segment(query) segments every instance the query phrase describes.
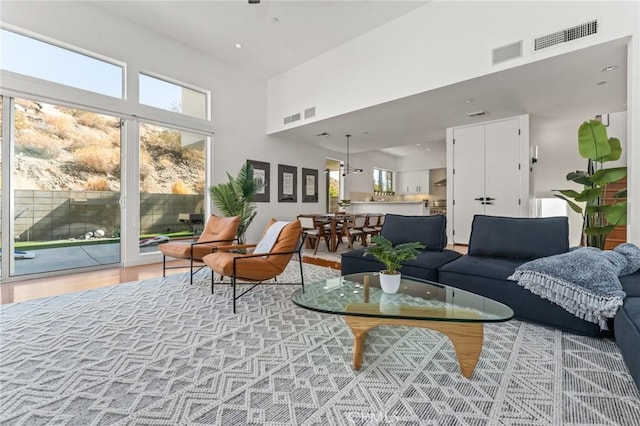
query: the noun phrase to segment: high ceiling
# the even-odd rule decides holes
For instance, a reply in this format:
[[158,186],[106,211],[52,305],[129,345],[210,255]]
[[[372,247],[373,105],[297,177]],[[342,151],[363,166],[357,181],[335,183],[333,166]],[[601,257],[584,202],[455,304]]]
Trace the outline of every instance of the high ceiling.
[[[194,48],[208,55],[262,78],[270,78],[305,62],[404,14],[424,5],[429,2],[416,0],[404,1],[399,0],[383,1],[353,0],[327,1],[298,0],[278,1],[262,0],[260,4],[249,4],[247,0],[199,1],[174,0],[170,1],[127,1],[126,6],[120,1],[97,1],[92,3],[105,11]],[[242,48],[236,48],[236,44],[241,44]]]
[[[351,152],[379,150],[395,155],[412,155],[423,150],[444,150],[445,128],[530,113],[532,128],[553,122],[583,119],[599,113],[626,110],[626,42],[619,40],[544,60],[336,117],[279,132],[275,136],[308,144],[316,144],[338,152],[345,152],[345,134],[351,134]],[[121,2],[99,1],[93,3],[105,11],[164,35],[263,79],[271,77],[307,61],[372,29],[426,4],[428,1],[311,1],[307,0],[281,1],[262,0],[260,5],[250,5],[246,0],[223,1],[175,1],[132,1],[123,6]],[[469,118],[467,113],[486,109],[488,116]],[[603,67],[617,65],[612,72],[602,72]],[[331,136],[320,138],[315,135],[327,131]],[[464,99],[473,99],[472,103],[464,103]]]

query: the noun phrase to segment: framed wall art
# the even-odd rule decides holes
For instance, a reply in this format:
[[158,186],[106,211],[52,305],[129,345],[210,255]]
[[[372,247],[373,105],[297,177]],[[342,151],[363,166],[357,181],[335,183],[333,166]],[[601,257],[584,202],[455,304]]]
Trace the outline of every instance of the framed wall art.
[[297,202],[297,167],[278,164],[278,202]]
[[302,168],[302,202],[318,202],[318,170]]
[[252,160],[246,160],[253,168],[254,172],[254,179],[261,179],[265,184],[263,188],[256,194],[253,201],[256,202],[270,202],[270,163]]

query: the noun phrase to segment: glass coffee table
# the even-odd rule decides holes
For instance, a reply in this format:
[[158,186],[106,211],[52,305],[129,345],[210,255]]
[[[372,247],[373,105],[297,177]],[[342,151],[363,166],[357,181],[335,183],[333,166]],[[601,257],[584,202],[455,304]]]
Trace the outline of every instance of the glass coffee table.
[[487,322],[502,322],[510,320],[513,316],[513,311],[508,306],[482,296],[441,284],[403,276],[398,292],[394,294],[386,294],[380,289],[378,273],[368,272],[334,278],[308,285],[292,294],[293,303],[303,308],[328,314],[343,315],[346,323],[351,329],[354,335],[353,365],[356,370],[360,370],[367,331],[381,325],[399,325],[428,328],[445,334],[451,341],[455,349],[462,374],[468,378],[472,376],[480,355],[483,343],[483,324]]

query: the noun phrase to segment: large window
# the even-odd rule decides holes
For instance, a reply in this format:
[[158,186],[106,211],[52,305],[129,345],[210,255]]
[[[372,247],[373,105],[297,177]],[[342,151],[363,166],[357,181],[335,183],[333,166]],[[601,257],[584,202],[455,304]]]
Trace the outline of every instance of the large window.
[[391,171],[381,169],[373,168],[373,191],[380,193],[387,193],[393,191],[393,172]]
[[207,98],[206,94],[189,88],[141,73],[139,76],[139,99],[140,103],[146,105],[182,114],[201,119],[207,119],[206,109],[207,103]]
[[207,136],[142,122],[139,127],[139,156],[140,226],[139,230],[140,252],[145,253],[157,251],[157,245],[170,239],[180,239],[189,238],[201,232],[205,219],[204,214]]
[[84,267],[96,266],[120,262],[120,181],[121,135],[119,118],[78,109],[24,99],[15,99],[13,128],[15,156],[12,160],[15,208],[14,221],[14,251],[15,265],[11,275],[21,275]]
[[4,29],[0,29],[0,44],[2,48],[0,52],[0,68],[9,71],[101,94],[118,98],[123,98],[123,67],[106,61],[57,46]]

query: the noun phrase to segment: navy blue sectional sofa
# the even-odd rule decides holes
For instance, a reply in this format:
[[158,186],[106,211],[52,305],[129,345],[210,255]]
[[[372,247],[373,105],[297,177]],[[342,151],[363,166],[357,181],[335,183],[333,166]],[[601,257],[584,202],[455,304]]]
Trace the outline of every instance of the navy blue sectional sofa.
[[[601,337],[612,333],[601,331],[598,325],[581,319],[566,311],[561,307],[530,292],[513,281],[507,279],[518,266],[530,260],[563,253],[569,250],[568,219],[564,217],[542,218],[515,218],[478,215],[474,217],[467,256],[446,249],[446,218],[442,216],[409,216],[387,215],[381,234],[395,244],[403,242],[419,241],[426,245],[416,260],[405,262],[400,270],[405,275],[438,282],[485,296],[510,306],[514,312],[514,317],[578,334]],[[628,367],[636,383],[640,389],[640,358],[638,354],[640,346],[640,272],[620,278],[627,296],[613,323],[616,339]],[[361,272],[382,270],[383,266],[370,256],[363,256],[364,248],[342,254],[342,275]]]
[[[405,275],[431,281],[437,281],[439,267],[461,257],[460,253],[452,250],[444,249],[447,243],[446,230],[446,217],[441,215],[433,216],[406,216],[387,214],[380,234],[394,245],[409,242],[419,242],[425,245],[425,249],[420,252],[416,259],[404,262],[399,272]],[[383,265],[370,255],[364,256],[365,249],[361,248],[342,254],[341,269],[343,275],[351,274],[368,271],[377,271],[385,269]]]
[[517,218],[476,215],[473,220],[472,228],[467,255],[445,265],[439,269],[438,282],[485,296],[510,306],[513,310],[515,318],[533,322],[578,334],[594,336],[603,336],[599,325],[580,319],[557,305],[532,293],[515,282],[507,279],[520,265],[531,260],[563,253],[569,251],[569,229],[567,217],[534,218]]
[[621,351],[626,364],[638,388],[640,389],[640,271],[631,275],[619,277],[626,295],[623,306],[618,311],[614,319],[614,330],[616,342]]

